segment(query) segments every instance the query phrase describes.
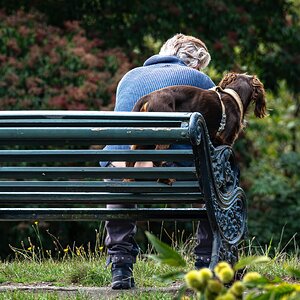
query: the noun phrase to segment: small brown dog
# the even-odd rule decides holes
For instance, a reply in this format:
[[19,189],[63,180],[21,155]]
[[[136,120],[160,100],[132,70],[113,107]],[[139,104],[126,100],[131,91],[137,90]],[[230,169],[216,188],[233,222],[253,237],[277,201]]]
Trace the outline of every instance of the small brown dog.
[[[211,140],[214,146],[223,145],[232,145],[239,135],[244,126],[244,118],[251,102],[255,103],[254,112],[257,117],[262,118],[266,116],[266,108],[265,91],[263,85],[255,75],[253,76],[245,74],[232,73],[228,73],[221,81],[217,87],[207,90],[191,86],[170,86],[153,92],[143,97],[137,102],[132,111],[137,112],[199,112],[204,116]],[[156,145],[154,149],[167,149],[170,145]],[[136,162],[127,162],[126,167],[133,167]],[[131,150],[145,147],[138,145],[132,145]]]

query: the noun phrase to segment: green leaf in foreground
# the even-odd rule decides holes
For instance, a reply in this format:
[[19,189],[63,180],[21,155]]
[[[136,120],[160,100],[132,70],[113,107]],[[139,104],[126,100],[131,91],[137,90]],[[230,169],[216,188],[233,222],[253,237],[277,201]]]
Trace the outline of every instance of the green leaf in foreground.
[[146,235],[148,239],[158,253],[158,255],[157,256],[151,255],[147,256],[149,257],[167,265],[178,267],[185,267],[186,263],[179,253],[178,253],[169,246],[166,244],[162,242],[149,232],[145,232]]
[[247,266],[249,266],[261,263],[266,263],[270,261],[271,260],[269,257],[265,256],[249,256],[242,259],[241,259],[235,264],[234,269],[236,271],[244,268]]
[[175,272],[171,272],[166,274],[156,276],[156,278],[157,278],[163,281],[176,280],[174,279],[184,278],[185,272],[181,271],[173,271]]
[[261,277],[251,281],[252,282],[243,283],[249,288],[255,288],[262,287],[268,285],[272,286],[283,282],[282,281],[279,277],[277,277],[271,280],[265,277]]

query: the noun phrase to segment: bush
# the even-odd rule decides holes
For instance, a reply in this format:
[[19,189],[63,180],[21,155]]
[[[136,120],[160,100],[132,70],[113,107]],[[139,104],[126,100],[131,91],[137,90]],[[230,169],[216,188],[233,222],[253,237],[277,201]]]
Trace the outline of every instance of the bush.
[[[294,129],[299,127],[299,117],[294,113],[296,110],[295,97],[286,89],[286,85],[282,83],[277,97],[270,93],[267,94],[268,104],[270,116],[262,120],[255,120],[251,117],[249,121],[249,126],[246,130],[247,144],[245,139],[238,146],[239,154],[243,159],[247,158],[248,162],[243,162],[244,166],[241,172],[242,182],[241,186],[245,188],[249,203],[249,236],[254,236],[262,244],[269,244],[270,240],[275,244],[281,243],[281,246],[285,246],[288,241],[296,234],[300,233],[300,225],[299,221],[300,215],[300,155],[298,149],[300,135],[298,130],[294,136]],[[288,248],[295,251],[294,246],[291,243]]]
[[118,82],[127,71],[132,68],[128,58],[120,49],[103,50],[104,41],[98,38],[88,39],[85,30],[81,28],[78,22],[65,22],[63,29],[46,25],[45,16],[36,12],[25,13],[20,10],[13,15],[7,15],[0,10],[0,110],[40,109],[93,110],[107,110],[113,107],[116,87]]

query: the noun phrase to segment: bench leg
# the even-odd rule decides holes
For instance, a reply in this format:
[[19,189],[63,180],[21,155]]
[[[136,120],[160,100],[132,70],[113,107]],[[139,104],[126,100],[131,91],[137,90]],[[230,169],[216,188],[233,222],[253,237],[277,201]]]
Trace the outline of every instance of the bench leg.
[[246,198],[244,193],[241,188],[236,187],[232,192],[227,194],[226,197],[219,191],[218,193],[211,193],[211,198],[206,200],[208,201],[207,210],[212,227],[214,239],[213,246],[213,255],[212,264],[214,264],[221,260],[232,264],[233,265],[238,261],[238,249],[239,243],[243,240],[247,228],[246,223]]

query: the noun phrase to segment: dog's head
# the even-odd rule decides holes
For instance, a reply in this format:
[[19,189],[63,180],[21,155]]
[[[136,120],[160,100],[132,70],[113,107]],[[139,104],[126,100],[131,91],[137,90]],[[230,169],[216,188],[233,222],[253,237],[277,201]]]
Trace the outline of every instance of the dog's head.
[[265,91],[262,82],[258,79],[256,75],[252,75],[233,73],[227,73],[218,85],[223,89],[227,88],[231,88],[238,92],[241,98],[249,99],[249,102],[245,104],[248,105],[251,101],[255,104],[254,113],[256,117],[261,118],[265,117],[267,115],[266,110],[266,106]]

